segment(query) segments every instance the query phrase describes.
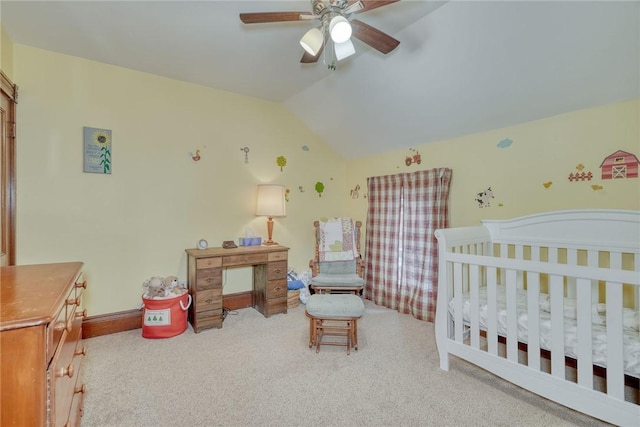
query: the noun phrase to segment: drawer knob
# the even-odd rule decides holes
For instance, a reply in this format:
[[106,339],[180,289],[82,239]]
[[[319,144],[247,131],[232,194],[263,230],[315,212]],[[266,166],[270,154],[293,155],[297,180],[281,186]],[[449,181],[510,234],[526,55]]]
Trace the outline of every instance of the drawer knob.
[[80,305],[81,303],[81,297],[79,296],[80,297],[68,299],[66,302],[67,305]]
[[57,373],[57,377],[62,377],[67,376],[70,378],[72,378],[74,374],[74,368],[72,363],[68,367],[64,368],[60,368],[58,372]]
[[73,354],[75,355],[79,355],[86,356],[86,352],[87,352],[86,346],[84,346],[80,349],[76,350],[77,351]]
[[76,312],[75,315],[76,318],[82,318],[86,317],[87,313],[87,310],[85,309],[80,312]]
[[71,319],[68,320],[70,321],[64,322],[57,322],[54,327],[54,330],[59,331],[63,331],[65,330],[70,333],[73,325]]
[[276,291],[280,291],[281,287],[279,286],[278,286],[273,289]]
[[87,282],[86,280],[80,283],[76,283],[75,286],[76,288],[87,289]]
[[281,269],[277,268],[275,269],[274,270],[275,273],[280,273],[281,271]]
[[81,393],[85,393],[86,391],[86,386],[87,385],[83,384],[81,386],[74,388],[74,393],[76,394]]

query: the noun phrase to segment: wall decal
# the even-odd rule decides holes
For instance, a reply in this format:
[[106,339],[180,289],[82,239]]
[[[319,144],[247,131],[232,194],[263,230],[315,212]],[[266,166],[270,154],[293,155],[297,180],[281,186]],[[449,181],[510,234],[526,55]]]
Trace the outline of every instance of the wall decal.
[[511,139],[507,138],[502,140],[497,144],[498,149],[499,148],[507,148],[511,146],[513,142]]
[[488,187],[487,189],[481,192],[477,193],[475,198],[474,200],[480,205],[477,207],[481,208],[486,207],[490,207],[490,201],[494,198],[493,193],[491,187]]
[[578,172],[574,173],[573,172],[569,174],[568,178],[570,182],[579,181],[590,181],[593,177],[593,175],[591,171],[585,172],[584,170],[585,166],[581,163],[580,163],[576,166],[576,170],[578,170]]
[[304,188],[303,186],[299,186],[298,188],[301,193],[305,192]]
[[421,156],[418,151],[418,150],[411,148],[410,147],[410,151],[416,154],[406,156],[405,161],[406,166],[408,167],[412,164],[414,163],[421,164]]
[[352,199],[356,199],[360,197],[359,196],[360,185],[358,184],[350,191],[350,195]]
[[247,146],[243,147],[239,149],[244,152],[244,163],[248,163],[248,154],[250,150]]
[[324,184],[321,182],[317,182],[315,185],[315,189],[319,196],[320,198],[325,188]]
[[289,202],[290,190],[291,189],[287,188],[285,190],[285,201],[288,202]]
[[111,174],[111,153],[112,137],[111,130],[88,127],[83,127],[83,134],[84,149],[83,158],[83,171],[88,173]]
[[195,152],[195,154],[191,152],[189,154],[191,157],[193,161],[199,161],[201,158],[200,154],[200,150],[198,148]]
[[638,178],[638,166],[640,162],[635,154],[619,150],[605,157],[600,166],[602,170],[601,175],[602,179],[613,179]]
[[598,191],[603,190],[604,187],[603,186],[594,184],[595,185],[591,185],[591,187],[594,191]]
[[280,167],[281,172],[283,171],[283,167],[285,167],[287,163],[287,161],[285,157],[283,156],[278,156],[276,160],[276,164]]
[[546,189],[550,188],[553,183],[551,182],[553,181],[549,181],[544,183],[543,184],[544,188],[546,188]]
[[310,150],[308,146],[306,145],[304,145],[300,148],[302,148],[302,151],[308,151]]

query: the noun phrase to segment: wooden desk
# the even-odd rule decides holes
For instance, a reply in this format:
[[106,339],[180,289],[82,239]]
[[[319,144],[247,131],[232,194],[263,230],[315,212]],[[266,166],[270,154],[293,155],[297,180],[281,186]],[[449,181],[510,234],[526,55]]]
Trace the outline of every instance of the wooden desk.
[[230,249],[212,248],[202,250],[198,249],[187,249],[188,261],[188,287],[192,297],[192,303],[189,314],[189,319],[196,333],[207,328],[221,328],[223,320],[222,293],[222,273],[224,268],[243,267],[253,266],[253,306],[266,317],[279,313],[287,313],[287,261],[289,248],[277,245],[271,246],[249,246]]

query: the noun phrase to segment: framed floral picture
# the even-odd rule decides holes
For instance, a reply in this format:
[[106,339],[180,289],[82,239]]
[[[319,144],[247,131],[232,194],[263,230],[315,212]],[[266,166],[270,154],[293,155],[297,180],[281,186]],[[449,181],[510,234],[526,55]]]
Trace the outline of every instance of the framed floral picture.
[[112,137],[111,130],[88,127],[83,128],[84,151],[83,172],[90,173],[111,174],[111,163]]

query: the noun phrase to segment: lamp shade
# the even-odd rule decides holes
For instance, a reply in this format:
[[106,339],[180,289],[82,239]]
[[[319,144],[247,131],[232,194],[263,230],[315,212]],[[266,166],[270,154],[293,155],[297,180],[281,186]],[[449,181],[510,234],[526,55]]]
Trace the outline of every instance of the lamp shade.
[[258,185],[256,216],[278,217],[282,217],[286,216],[285,193],[285,187],[282,185]]
[[305,51],[314,56],[316,56],[322,46],[324,39],[322,32],[317,28],[313,28],[307,31],[300,41],[300,45],[304,48]]
[[342,43],[334,43],[334,47],[337,61],[339,61],[348,57],[356,53],[352,40],[348,40]]
[[332,40],[336,43],[343,43],[350,39],[352,33],[352,29],[350,24],[346,18],[342,16],[336,16],[331,19],[329,26],[329,30]]

